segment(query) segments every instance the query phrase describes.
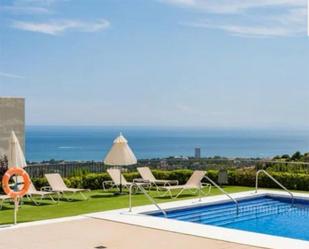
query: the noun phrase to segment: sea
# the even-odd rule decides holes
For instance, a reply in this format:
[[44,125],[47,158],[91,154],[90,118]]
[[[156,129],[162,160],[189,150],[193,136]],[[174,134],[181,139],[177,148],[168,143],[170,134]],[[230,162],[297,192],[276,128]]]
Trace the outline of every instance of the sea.
[[109,127],[87,126],[26,126],[26,157],[28,161],[37,162],[53,159],[57,160],[80,161],[86,161],[91,160],[98,161],[102,161],[112,145],[114,138],[118,136],[120,132],[127,138],[129,145],[138,159],[166,158],[167,157],[187,157],[194,156],[194,152],[195,148],[201,148],[201,157],[207,157],[220,156],[232,158],[238,157],[251,158],[268,158],[276,155],[291,154],[296,151],[305,152],[309,152],[309,131],[301,130],[265,129],[230,129],[167,127]]

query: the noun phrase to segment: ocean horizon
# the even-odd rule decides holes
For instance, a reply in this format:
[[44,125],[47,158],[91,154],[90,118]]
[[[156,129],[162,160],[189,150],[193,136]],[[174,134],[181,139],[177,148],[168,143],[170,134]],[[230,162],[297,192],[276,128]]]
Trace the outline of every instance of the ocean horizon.
[[309,131],[299,130],[267,129],[225,129],[170,127],[111,127],[89,126],[26,126],[26,157],[28,161],[36,162],[53,159],[57,160],[84,161],[92,160],[97,161],[102,161],[111,146],[114,139],[121,131],[128,140],[131,147],[138,159],[163,158],[173,156],[194,156],[194,149],[197,147],[201,148],[201,157],[221,156],[228,157],[261,158],[272,157],[276,155],[291,154],[296,151],[309,152]]

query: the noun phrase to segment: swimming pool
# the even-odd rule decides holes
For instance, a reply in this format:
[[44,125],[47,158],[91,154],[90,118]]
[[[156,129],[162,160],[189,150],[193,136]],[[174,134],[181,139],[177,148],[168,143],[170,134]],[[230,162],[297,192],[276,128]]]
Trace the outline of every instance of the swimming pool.
[[263,248],[288,249],[309,249],[309,227],[309,193],[292,193],[295,198],[295,205],[292,207],[289,193],[283,191],[266,189],[261,189],[257,192],[253,191],[247,191],[230,194],[230,196],[239,202],[239,214],[237,217],[235,204],[228,199],[226,195],[209,196],[202,198],[179,200],[164,203],[160,203],[159,207],[167,212],[169,218],[164,218],[156,206],[152,203],[142,206],[135,206],[131,209],[126,208],[101,212],[90,214],[86,217],[90,217],[160,230],[205,238],[213,240],[218,240]]
[[[294,205],[291,204],[291,199],[287,197],[265,195],[260,197],[248,198],[243,200],[239,200],[239,210],[237,214],[235,203],[231,202],[216,204],[207,204],[191,207],[179,208],[170,210],[166,210],[168,219],[173,219],[190,222],[247,231],[285,237],[289,238],[305,240],[309,241],[309,200],[298,198],[294,199]],[[162,212],[153,212],[149,215],[160,217],[163,217]]]

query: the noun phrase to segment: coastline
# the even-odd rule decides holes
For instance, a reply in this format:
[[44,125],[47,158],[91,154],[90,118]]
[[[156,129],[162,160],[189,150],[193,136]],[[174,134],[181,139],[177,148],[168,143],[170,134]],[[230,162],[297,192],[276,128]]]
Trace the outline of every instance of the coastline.
[[269,158],[281,154],[291,154],[297,151],[304,152],[309,151],[309,132],[302,130],[247,129],[218,129],[203,128],[197,129],[173,127],[166,128],[158,127],[147,127],[143,126],[122,128],[117,126],[113,127],[105,126],[26,126],[26,152],[27,160],[32,161],[40,161],[53,159],[57,160],[76,161],[101,161],[106,154],[114,138],[120,131],[125,134],[138,159],[164,158],[171,157],[190,157],[194,156],[194,148],[201,148],[201,157],[211,157],[218,156],[230,158]]

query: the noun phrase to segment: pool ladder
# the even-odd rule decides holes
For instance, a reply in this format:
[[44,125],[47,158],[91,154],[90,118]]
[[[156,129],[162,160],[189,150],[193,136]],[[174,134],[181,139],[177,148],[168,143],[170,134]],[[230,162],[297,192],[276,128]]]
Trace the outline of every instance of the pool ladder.
[[230,195],[217,184],[206,175],[203,177],[207,180],[214,186],[218,189],[225,195],[235,203],[236,207],[236,213],[238,216],[239,212],[239,204],[237,200]]
[[260,173],[264,173],[266,175],[272,180],[279,186],[284,190],[290,195],[291,199],[292,207],[294,204],[294,196],[288,189],[272,176],[266,171],[262,169],[260,170],[258,170],[256,174],[256,180],[255,193],[257,193],[258,189],[258,178]]
[[167,219],[167,215],[166,213],[158,204],[147,192],[142,186],[135,183],[132,183],[132,185],[130,185],[129,192],[129,212],[132,212],[132,191],[133,187],[135,187],[141,191],[148,199],[150,201],[158,208],[158,210],[162,212],[165,218],[166,217]]

